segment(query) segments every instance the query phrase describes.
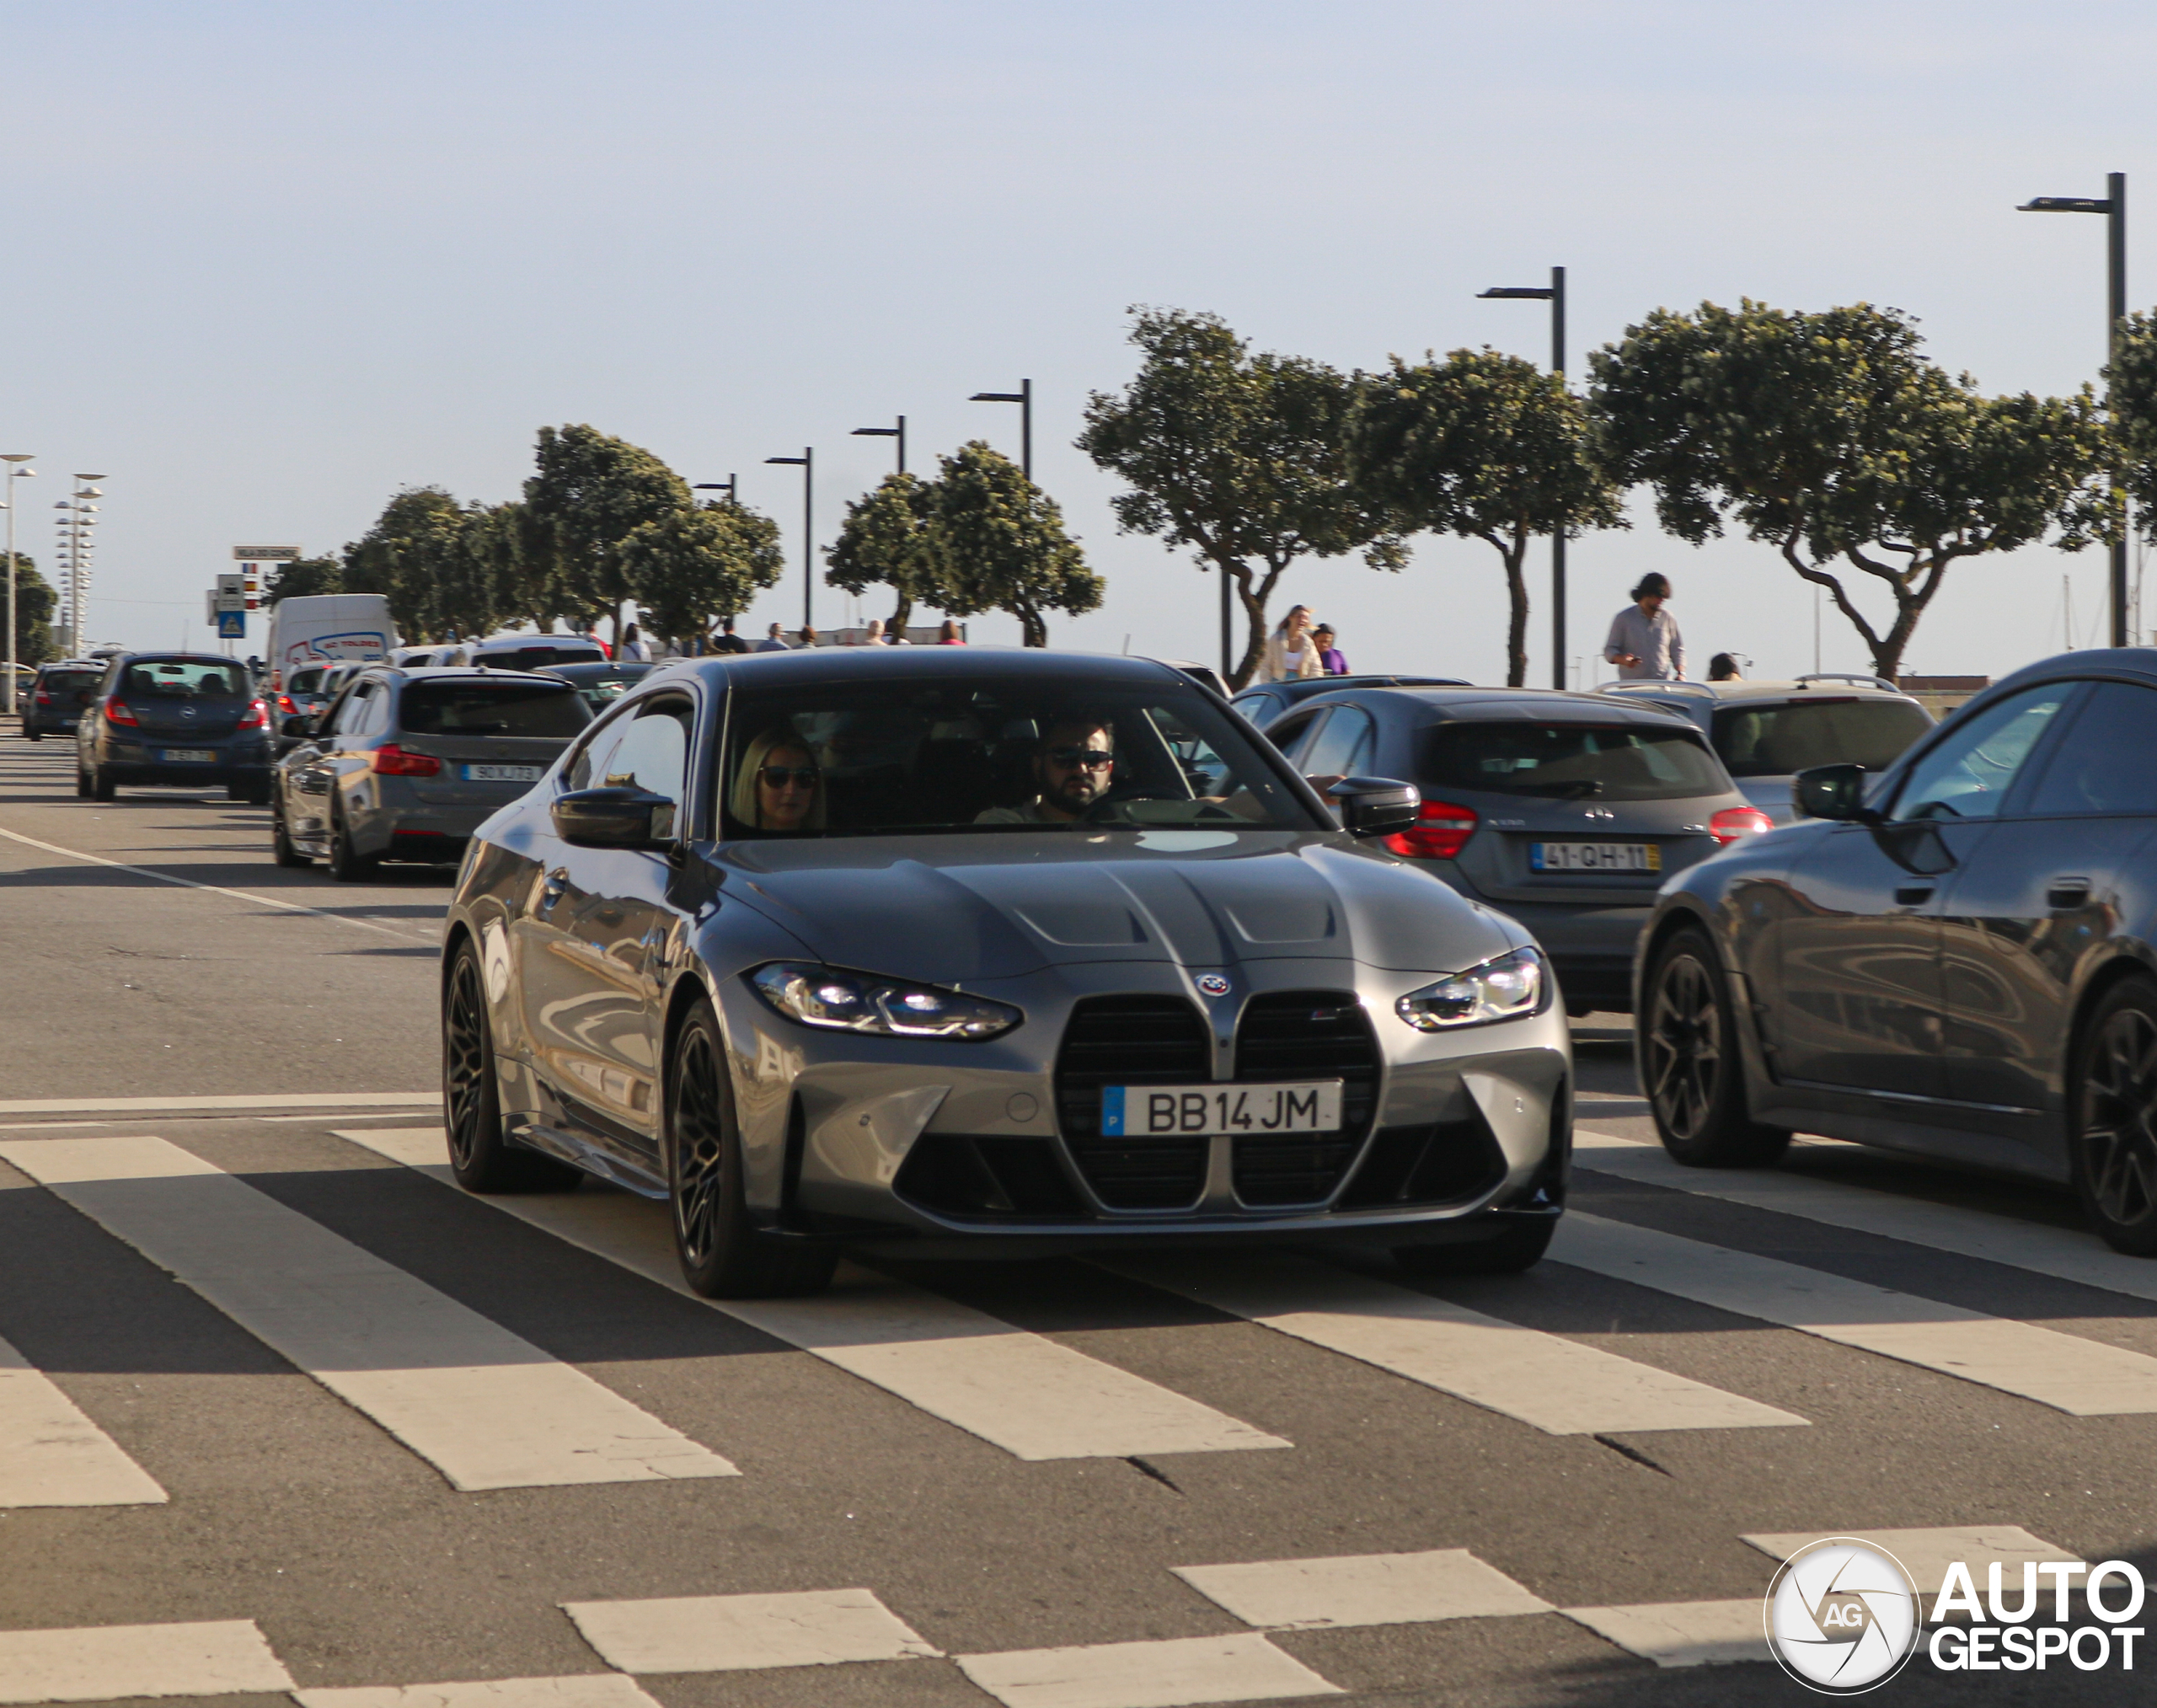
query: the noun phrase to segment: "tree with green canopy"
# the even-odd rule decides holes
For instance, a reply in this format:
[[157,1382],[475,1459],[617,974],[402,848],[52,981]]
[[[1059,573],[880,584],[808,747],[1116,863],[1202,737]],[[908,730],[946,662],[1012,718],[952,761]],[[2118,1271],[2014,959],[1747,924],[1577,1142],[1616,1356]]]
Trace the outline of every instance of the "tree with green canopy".
[[1395,356],[1389,372],[1370,377],[1362,388],[1346,432],[1349,479],[1400,534],[1427,531],[1482,540],[1498,552],[1508,589],[1507,683],[1525,683],[1529,600],[1523,565],[1530,542],[1565,530],[1569,538],[1584,528],[1624,526],[1617,490],[1587,456],[1587,411],[1562,381],[1527,361],[1488,349],[1459,351],[1412,366]]
[[2138,311],[2126,317],[2120,324],[2107,372],[2109,412],[2123,493],[2135,506],[2137,527],[2147,540],[2157,541],[2157,314]]
[[524,484],[525,537],[550,578],[550,602],[579,629],[591,629],[602,618],[611,618],[618,644],[623,604],[637,595],[624,555],[626,542],[639,527],[693,509],[688,485],[661,460],[645,450],[584,424],[539,429],[536,473]]
[[1210,313],[1141,309],[1130,340],[1143,353],[1140,370],[1121,394],[1092,394],[1078,447],[1134,489],[1111,501],[1122,532],[1158,535],[1170,547],[1190,547],[1202,565],[1229,578],[1247,621],[1248,635],[1241,661],[1229,674],[1233,687],[1245,686],[1257,667],[1266,636],[1268,602],[1287,570],[1303,556],[1333,557],[1359,549],[1374,567],[1398,569],[1403,554],[1384,513],[1368,502],[1346,476],[1342,433],[1357,392],[1357,381],[1314,361],[1251,352],[1221,319]]
[[[18,551],[14,555],[15,594],[16,662],[32,667],[54,661],[58,656],[51,624],[58,605],[57,592],[37,570],[32,555]],[[0,583],[5,582],[6,561],[0,556]],[[0,584],[0,599],[5,598],[5,585]]]
[[270,608],[286,597],[333,594],[344,591],[341,560],[334,556],[302,559],[267,566],[263,587],[263,603]]
[[891,588],[897,603],[887,629],[894,637],[903,634],[916,602],[938,603],[938,550],[934,536],[935,489],[907,473],[888,474],[874,490],[849,506],[838,538],[827,552],[827,582],[859,598],[874,585]]
[[1097,608],[1104,594],[1102,580],[1086,567],[1079,546],[1064,531],[1059,507],[1014,463],[982,442],[973,441],[939,461],[939,476],[932,489],[938,604],[954,616],[968,616],[998,608],[1020,618],[1024,646],[1047,645],[1046,612],[1057,610],[1076,615]]
[[468,511],[445,490],[437,486],[404,489],[393,496],[366,534],[345,548],[340,577],[342,592],[381,593],[388,598],[393,624],[406,637],[416,639],[436,635],[444,628],[443,600],[452,591],[467,560],[463,540]]
[[[2109,436],[2088,388],[2069,399],[1982,395],[1969,376],[1951,377],[1919,351],[1921,340],[1909,316],[1862,303],[1818,312],[1784,312],[1748,299],[1735,311],[1706,303],[1693,315],[1660,310],[1591,356],[1590,404],[1597,456],[1614,481],[1651,487],[1663,527],[1694,545],[1719,535],[1730,516],[1755,540],[1775,547],[1798,576],[1823,589],[1865,640],[1877,674],[1892,681],[1919,621],[1956,560],[2033,543],[2057,527],[2059,544],[2072,550],[2103,534],[2106,506],[2100,479]],[[1892,617],[1878,627],[1860,611],[1852,589],[1865,586],[1892,599]]]
[[620,549],[628,582],[646,612],[649,629],[678,643],[692,635],[704,635],[719,619],[740,614],[759,591],[775,586],[784,573],[784,560],[775,522],[730,499],[658,516],[632,530]]

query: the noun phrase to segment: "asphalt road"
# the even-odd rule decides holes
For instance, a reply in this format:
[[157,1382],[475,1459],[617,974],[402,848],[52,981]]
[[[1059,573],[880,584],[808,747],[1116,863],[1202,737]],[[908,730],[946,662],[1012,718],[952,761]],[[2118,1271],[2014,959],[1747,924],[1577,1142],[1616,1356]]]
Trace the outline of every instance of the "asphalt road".
[[[0,1127],[0,1702],[167,1699],[331,1708],[740,1705],[740,1708],[1115,1708],[1204,1700],[1616,1705],[1812,1700],[1764,1657],[1758,1598],[1784,1537],[1888,1536],[1909,1561],[2026,1558],[2157,1562],[2157,1274],[2082,1237],[2063,1197],[1818,1143],[1767,1176],[1676,1175],[1651,1147],[1617,1023],[1583,1022],[1576,1212],[1553,1258],[1523,1277],[1416,1285],[1375,1263],[1207,1261],[1134,1277],[1073,1262],[847,1272],[832,1296],[774,1310],[714,1309],[666,1284],[662,1215],[608,1191],[484,1202],[436,1179],[433,950],[447,876],[394,868],[364,887],[270,865],[265,813],[217,798],[127,791],[107,806],[73,799],[69,748],[0,737],[0,940],[7,948]],[[1876,1700],[1917,1702],[2144,1700],[2138,1671],[1937,1673],[1922,1655]]]

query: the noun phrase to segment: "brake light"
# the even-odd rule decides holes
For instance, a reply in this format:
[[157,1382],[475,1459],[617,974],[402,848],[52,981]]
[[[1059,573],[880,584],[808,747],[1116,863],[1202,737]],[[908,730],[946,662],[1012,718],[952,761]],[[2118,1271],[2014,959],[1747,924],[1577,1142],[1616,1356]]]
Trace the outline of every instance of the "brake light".
[[237,725],[239,730],[266,727],[268,721],[268,709],[265,702],[259,699],[253,701]]
[[430,776],[439,774],[442,763],[436,757],[407,751],[394,743],[388,743],[373,751],[370,761],[372,768],[378,774],[392,775]]
[[1726,808],[1713,814],[1708,827],[1720,847],[1726,847],[1747,837],[1773,829],[1773,821],[1766,813],[1753,806]]
[[1389,850],[1408,858],[1455,859],[1476,828],[1477,815],[1472,809],[1447,802],[1427,800],[1422,803],[1416,826],[1389,836],[1385,840]]
[[277,697],[278,707],[281,714],[286,715],[297,715],[298,709],[289,694],[280,693]]
[[127,704],[115,697],[108,699],[104,708],[104,715],[110,724],[139,726],[139,720]]
[[52,703],[51,693],[41,689],[35,693],[35,704],[40,705],[49,705]]

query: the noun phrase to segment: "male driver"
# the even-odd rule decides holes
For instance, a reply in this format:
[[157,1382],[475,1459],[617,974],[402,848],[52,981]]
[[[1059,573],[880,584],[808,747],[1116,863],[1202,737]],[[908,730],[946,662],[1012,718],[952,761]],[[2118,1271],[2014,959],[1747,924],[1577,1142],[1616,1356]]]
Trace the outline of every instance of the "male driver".
[[1073,823],[1106,794],[1112,779],[1115,759],[1113,725],[1106,720],[1075,715],[1051,723],[1036,747],[1031,765],[1039,793],[1020,806],[993,808],[977,816],[976,823]]

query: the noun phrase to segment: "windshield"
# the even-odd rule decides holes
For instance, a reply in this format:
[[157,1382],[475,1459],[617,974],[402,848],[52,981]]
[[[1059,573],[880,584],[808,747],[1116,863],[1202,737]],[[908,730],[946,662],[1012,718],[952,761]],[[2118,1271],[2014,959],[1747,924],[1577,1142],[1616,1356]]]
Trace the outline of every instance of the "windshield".
[[1009,833],[1099,826],[1300,829],[1320,827],[1233,718],[1196,693],[1169,684],[1084,686],[982,677],[959,682],[830,684],[779,693],[736,693],[731,701],[722,796],[729,834]]
[[1829,697],[1780,704],[1726,707],[1714,714],[1713,743],[1733,778],[1787,775],[1815,766],[1839,763],[1857,763],[1871,772],[1883,769],[1932,726],[1932,720],[1920,706],[1908,701]]
[[1426,790],[1478,790],[1545,798],[1614,800],[1664,800],[1726,792],[1729,787],[1710,753],[1695,736],[1685,730],[1631,725],[1571,725],[1507,721],[1439,724],[1430,734],[1422,780]]
[[136,662],[127,667],[119,692],[126,698],[234,699],[250,697],[252,690],[249,678],[238,665],[215,661],[178,660]]
[[431,680],[407,684],[399,709],[400,728],[410,734],[565,738],[575,735],[590,720],[583,699],[567,685],[544,687],[531,683],[496,684],[460,680]]

